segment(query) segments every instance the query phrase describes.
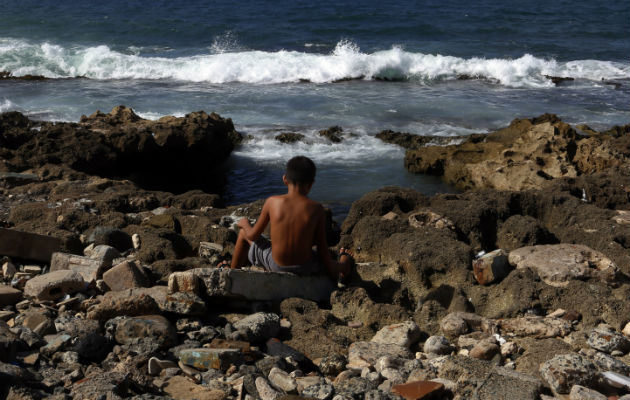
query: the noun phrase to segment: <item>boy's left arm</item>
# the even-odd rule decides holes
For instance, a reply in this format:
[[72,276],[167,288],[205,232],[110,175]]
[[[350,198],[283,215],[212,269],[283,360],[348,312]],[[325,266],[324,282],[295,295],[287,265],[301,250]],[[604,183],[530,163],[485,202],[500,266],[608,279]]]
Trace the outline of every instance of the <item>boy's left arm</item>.
[[248,218],[242,218],[238,221],[237,225],[242,228],[246,239],[253,242],[257,240],[265,229],[268,224],[270,219],[269,214],[269,210],[270,204],[271,199],[267,199],[264,204],[260,215],[257,221],[253,227],[250,225]]

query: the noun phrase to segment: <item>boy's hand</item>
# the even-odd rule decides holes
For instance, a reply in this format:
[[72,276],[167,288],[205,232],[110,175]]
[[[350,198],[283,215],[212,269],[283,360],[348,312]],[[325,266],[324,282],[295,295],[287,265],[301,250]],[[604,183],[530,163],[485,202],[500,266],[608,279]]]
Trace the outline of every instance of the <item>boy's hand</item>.
[[237,223],[237,226],[243,229],[247,229],[251,228],[251,226],[247,217],[243,217],[239,219]]

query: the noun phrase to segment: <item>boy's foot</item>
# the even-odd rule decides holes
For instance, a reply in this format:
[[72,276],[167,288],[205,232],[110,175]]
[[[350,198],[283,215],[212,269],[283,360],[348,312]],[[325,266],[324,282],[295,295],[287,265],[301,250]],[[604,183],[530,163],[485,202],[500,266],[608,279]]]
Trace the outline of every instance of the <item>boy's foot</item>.
[[353,269],[355,265],[354,254],[348,249],[343,247],[339,249],[339,262],[345,266],[344,271],[339,274],[338,283],[339,284],[344,286],[349,280]]

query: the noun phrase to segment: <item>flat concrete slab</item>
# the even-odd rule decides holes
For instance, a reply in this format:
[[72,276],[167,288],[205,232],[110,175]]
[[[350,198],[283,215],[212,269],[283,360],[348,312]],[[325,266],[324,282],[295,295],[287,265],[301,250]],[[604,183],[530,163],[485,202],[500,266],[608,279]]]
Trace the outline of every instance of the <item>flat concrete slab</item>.
[[50,262],[53,252],[59,251],[62,243],[60,239],[48,236],[14,230],[12,229],[0,228],[0,255],[15,257],[21,259],[45,262]]
[[267,272],[248,270],[239,270],[208,268],[191,269],[204,284],[207,295],[212,298],[231,298],[244,299],[252,301],[263,301],[280,300],[293,297],[298,297],[315,301],[329,300],[331,292],[336,288],[335,283],[325,275],[300,276],[290,273]]

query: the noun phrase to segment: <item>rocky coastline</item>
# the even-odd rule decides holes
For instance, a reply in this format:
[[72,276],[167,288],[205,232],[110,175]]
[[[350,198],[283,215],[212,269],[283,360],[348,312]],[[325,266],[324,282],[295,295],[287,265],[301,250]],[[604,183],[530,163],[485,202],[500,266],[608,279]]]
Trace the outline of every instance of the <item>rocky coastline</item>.
[[[74,123],[35,122],[19,113],[0,113],[0,344],[0,399],[157,399],[270,400],[308,398],[323,400],[450,399],[630,399],[630,125],[598,133],[586,126],[572,127],[552,115],[514,120],[508,127],[486,135],[471,135],[455,145],[416,135],[385,131],[376,137],[406,148],[405,165],[411,172],[433,174],[460,189],[462,193],[427,196],[409,189],[385,186],[356,200],[340,227],[329,218],[327,230],[330,248],[351,247],[357,258],[356,272],[345,286],[324,278],[265,273],[251,269],[232,271],[213,267],[231,255],[236,239],[235,220],[258,217],[263,201],[226,207],[219,194],[224,183],[222,165],[242,139],[230,120],[204,111],[147,122],[122,105],[105,114],[97,112]],[[338,143],[345,135],[339,126],[319,133]],[[286,134],[276,139],[288,143],[301,140],[298,134]]]

